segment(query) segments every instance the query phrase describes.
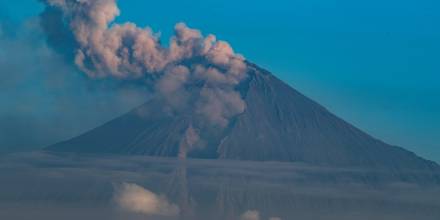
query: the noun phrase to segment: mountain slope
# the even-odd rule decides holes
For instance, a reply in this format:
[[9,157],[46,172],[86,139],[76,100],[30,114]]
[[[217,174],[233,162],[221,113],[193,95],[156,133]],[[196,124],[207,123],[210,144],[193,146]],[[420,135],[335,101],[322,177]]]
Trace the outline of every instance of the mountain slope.
[[398,147],[391,146],[373,138],[334,115],[318,104],[298,92],[284,83],[268,72],[254,65],[250,64],[249,78],[238,87],[247,105],[246,110],[232,120],[227,128],[221,130],[199,124],[191,108],[176,112],[169,112],[163,102],[159,99],[154,99],[128,113],[86,133],[73,139],[50,146],[46,150],[55,151],[90,153],[109,153],[177,157],[187,141],[188,132],[196,125],[201,141],[195,148],[188,153],[188,157],[272,161],[291,161],[322,165],[373,167],[382,167],[394,169],[438,169],[438,165],[430,161],[425,160],[408,151]]

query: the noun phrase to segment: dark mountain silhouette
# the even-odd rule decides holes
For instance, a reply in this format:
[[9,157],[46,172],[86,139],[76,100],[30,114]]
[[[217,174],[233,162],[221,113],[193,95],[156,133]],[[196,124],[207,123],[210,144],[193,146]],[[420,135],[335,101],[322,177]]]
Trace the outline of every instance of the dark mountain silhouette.
[[46,150],[53,151],[85,153],[97,153],[128,154],[173,157],[177,157],[182,148],[188,148],[187,139],[188,132],[197,131],[201,140],[191,146],[193,150],[189,151],[188,156],[195,158],[208,158],[246,160],[303,162],[317,165],[354,166],[376,168],[380,167],[394,169],[422,169],[427,170],[440,169],[437,164],[419,157],[413,153],[396,146],[391,146],[370,136],[334,115],[323,107],[303,95],[280,80],[270,73],[250,63],[249,78],[238,87],[247,105],[245,112],[233,118],[227,128],[220,129],[202,124],[195,114],[193,109],[188,108],[175,112],[168,111],[166,106],[160,98],[153,99],[122,116],[75,138],[47,147]]

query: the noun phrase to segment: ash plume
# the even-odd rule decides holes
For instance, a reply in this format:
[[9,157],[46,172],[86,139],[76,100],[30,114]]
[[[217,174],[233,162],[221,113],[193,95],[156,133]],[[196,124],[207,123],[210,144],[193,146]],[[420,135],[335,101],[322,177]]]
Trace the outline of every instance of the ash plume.
[[[247,66],[242,55],[236,54],[228,42],[217,40],[214,35],[203,36],[199,30],[193,29],[182,23],[175,24],[174,35],[170,39],[167,47],[161,45],[159,35],[148,27],[143,28],[129,22],[121,24],[113,22],[120,12],[115,0],[42,0],[46,6],[46,15],[41,17],[43,24],[56,24],[49,28],[56,28],[62,31],[69,30],[75,42],[69,45],[73,45],[73,60],[77,67],[89,77],[98,79],[107,78],[118,80],[145,82],[145,86],[149,86],[158,96],[163,98],[171,108],[177,111],[190,105],[196,107],[195,112],[208,123],[214,126],[223,127],[227,126],[231,118],[245,111],[245,103],[236,88],[241,81],[246,78]],[[62,21],[43,22],[45,18],[62,19]],[[53,35],[54,31],[48,31],[48,41],[54,40]],[[198,90],[190,89],[196,85],[200,86]],[[49,16],[50,12],[56,13],[54,16]],[[60,27],[60,23],[65,25]]]

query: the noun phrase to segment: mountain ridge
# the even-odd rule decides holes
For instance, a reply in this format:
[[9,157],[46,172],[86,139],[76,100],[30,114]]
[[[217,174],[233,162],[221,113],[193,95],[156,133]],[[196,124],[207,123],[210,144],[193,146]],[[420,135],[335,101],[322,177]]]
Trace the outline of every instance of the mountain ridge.
[[178,157],[183,143],[187,142],[188,129],[194,129],[194,133],[198,133],[200,141],[193,141],[192,146],[186,145],[188,157],[218,159],[301,162],[320,165],[375,167],[384,167],[392,169],[440,169],[436,163],[422,158],[411,152],[399,147],[389,145],[369,135],[333,114],[324,107],[299,92],[274,76],[270,72],[259,67],[249,62],[248,79],[244,80],[237,88],[241,93],[247,106],[244,112],[232,118],[228,126],[223,129],[214,128],[200,123],[191,108],[168,114],[166,106],[160,99],[153,99],[125,114],[75,138],[49,146],[44,150],[55,151],[63,151],[81,153],[108,153],[174,157]]

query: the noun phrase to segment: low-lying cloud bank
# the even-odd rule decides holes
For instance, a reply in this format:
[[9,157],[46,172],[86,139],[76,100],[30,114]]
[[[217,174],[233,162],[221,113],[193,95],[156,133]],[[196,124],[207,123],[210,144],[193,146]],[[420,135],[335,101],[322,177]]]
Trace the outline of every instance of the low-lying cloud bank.
[[[126,212],[148,216],[154,216],[177,217],[179,216],[180,210],[179,206],[170,202],[164,195],[158,195],[143,187],[136,184],[128,183],[123,183],[120,185],[116,186],[114,195],[113,200],[116,204],[118,208],[125,212]],[[236,218],[240,220],[262,220],[261,213],[257,210],[248,210]],[[277,217],[269,217],[268,220],[281,220],[281,218]]]

